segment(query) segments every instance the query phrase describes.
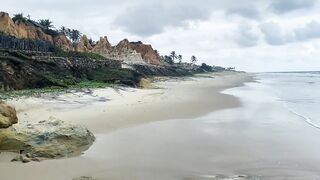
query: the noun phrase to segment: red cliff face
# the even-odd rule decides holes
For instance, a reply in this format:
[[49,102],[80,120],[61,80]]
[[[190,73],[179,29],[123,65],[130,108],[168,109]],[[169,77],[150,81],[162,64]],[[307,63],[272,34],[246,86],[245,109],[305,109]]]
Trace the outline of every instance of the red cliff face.
[[142,58],[144,62],[151,64],[157,65],[161,65],[161,59],[159,55],[157,53],[152,47],[151,45],[146,45],[141,42],[129,42],[128,39],[125,39],[121,41],[114,47],[112,48],[116,49],[119,52],[134,52],[141,55],[141,59]]
[[27,39],[37,40],[48,41],[56,45],[62,49],[66,51],[69,51],[73,49],[72,46],[71,42],[64,36],[66,35],[59,34],[61,35],[54,36],[47,34],[40,28],[32,25],[26,24],[23,22],[14,22],[11,18],[8,13],[2,12],[0,12],[0,32],[2,32],[8,35],[16,37],[16,38]]
[[88,52],[92,50],[93,48],[90,43],[86,35],[84,35],[80,38],[80,42],[76,45],[76,51],[81,52]]
[[94,52],[102,55],[108,53],[111,49],[112,47],[108,40],[107,36],[103,36],[105,37],[100,37],[100,39],[94,46],[92,50],[92,52]]
[[54,41],[55,46],[66,51],[72,51],[73,49],[72,43],[70,41],[65,35],[57,35],[59,36],[55,36],[53,39],[53,43]]
[[130,43],[130,47],[138,53],[140,53],[142,57],[147,63],[151,64],[160,65],[161,63],[161,59],[158,53],[153,49],[151,45],[147,45],[142,43]]

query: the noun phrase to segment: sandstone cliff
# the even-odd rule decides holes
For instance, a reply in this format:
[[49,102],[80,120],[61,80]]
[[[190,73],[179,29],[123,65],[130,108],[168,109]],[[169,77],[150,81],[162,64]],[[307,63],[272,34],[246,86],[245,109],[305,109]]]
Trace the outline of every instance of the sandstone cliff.
[[75,50],[79,52],[90,52],[93,48],[90,43],[89,40],[86,35],[83,35],[80,39],[80,41],[76,46]]
[[31,23],[19,22],[14,22],[11,18],[8,13],[2,12],[0,12],[0,32],[4,33],[11,36],[21,39],[29,39],[34,40],[47,41],[64,50],[67,51],[73,50],[72,44],[65,35],[61,34],[55,35],[50,35],[44,32],[41,28],[36,26],[30,22]]
[[111,46],[106,37],[102,38],[100,38],[100,40],[93,48],[92,52],[93,52],[97,53],[107,58],[119,60],[123,61],[128,64],[147,64],[162,65],[160,57],[154,49],[153,49],[151,45],[146,45],[142,43],[133,43],[128,41],[130,40],[126,39],[125,39],[121,41],[115,46]]
[[107,58],[122,61],[128,64],[146,64],[161,65],[161,59],[157,52],[153,49],[151,45],[147,45],[140,42],[130,42],[126,39],[119,42],[116,46],[112,46],[108,41],[107,37],[101,37],[99,41],[94,45],[92,45],[86,35],[83,35],[80,39],[79,43],[73,45],[69,39],[65,35],[61,33],[57,33],[53,35],[46,33],[47,31],[40,25],[34,21],[31,20],[19,21],[14,22],[11,18],[8,13],[0,12],[0,32],[21,39],[27,39],[44,41],[52,43],[55,46],[65,51],[92,52],[99,54]]
[[138,42],[136,43],[130,43],[130,48],[134,50],[138,53],[140,53],[142,57],[147,63],[157,65],[161,65],[161,59],[158,53],[153,49],[151,45],[147,45],[142,43],[143,42]]
[[112,47],[109,41],[108,40],[107,36],[103,36],[105,37],[100,37],[100,39],[95,45],[92,50],[92,52],[94,52],[104,56],[107,56],[107,53],[108,55]]

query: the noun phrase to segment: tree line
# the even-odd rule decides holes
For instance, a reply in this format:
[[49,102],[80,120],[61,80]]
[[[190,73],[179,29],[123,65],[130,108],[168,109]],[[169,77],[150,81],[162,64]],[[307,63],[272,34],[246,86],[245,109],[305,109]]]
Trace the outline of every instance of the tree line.
[[[177,54],[176,51],[173,51],[168,55],[161,56],[161,59],[165,62],[171,65],[175,64],[176,62],[177,59],[177,63],[180,64],[182,63],[183,57],[181,54]],[[192,55],[190,59],[191,64],[195,64],[198,60],[196,56],[194,55]]]
[[48,19],[41,19],[37,21],[35,21],[30,18],[32,16],[28,15],[26,18],[23,14],[24,13],[18,13],[20,14],[15,14],[12,19],[15,23],[23,23],[27,25],[30,25],[35,26],[40,28],[46,33],[50,35],[55,36],[62,34],[69,38],[73,43],[78,43],[82,34],[79,30],[67,28],[63,26],[58,30],[55,28],[52,21]]

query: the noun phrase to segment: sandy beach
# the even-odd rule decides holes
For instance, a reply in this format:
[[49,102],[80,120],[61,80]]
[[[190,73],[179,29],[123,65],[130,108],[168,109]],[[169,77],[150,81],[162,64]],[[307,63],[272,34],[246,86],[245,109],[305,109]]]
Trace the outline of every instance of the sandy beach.
[[155,121],[182,118],[191,118],[200,116],[215,110],[239,106],[240,104],[238,100],[232,96],[219,93],[225,89],[240,86],[245,82],[251,80],[251,77],[244,73],[233,73],[228,72],[224,73],[218,73],[210,75],[198,75],[198,77],[194,77],[178,78],[156,83],[156,88],[152,89],[146,89],[124,88],[125,87],[88,90],[84,92],[71,92],[66,94],[54,95],[44,95],[38,98],[25,98],[8,101],[16,107],[20,121],[36,122],[51,118],[55,118],[83,125],[95,133],[105,133],[116,129],[138,124]]
[[[96,173],[104,169],[103,164],[109,164],[108,159],[103,158],[103,151],[109,147],[99,147],[100,138],[117,130],[135,126],[136,125],[172,119],[191,119],[205,115],[212,111],[240,106],[240,101],[233,96],[219,93],[225,89],[233,87],[242,86],[244,82],[250,81],[252,77],[244,73],[219,73],[210,75],[200,75],[197,77],[190,77],[182,79],[173,79],[166,81],[155,83],[158,88],[152,89],[115,88],[98,89],[82,92],[75,92],[65,93],[58,95],[44,95],[40,97],[36,97],[17,99],[8,101],[16,107],[20,121],[36,122],[47,119],[53,118],[78,124],[86,127],[96,135],[97,141],[93,146],[97,145],[100,152],[94,157],[84,155],[79,157],[56,160],[48,160],[38,163],[34,163],[22,164],[9,162],[12,157],[9,153],[2,153],[0,165],[1,173],[4,180],[20,179],[65,180],[83,176],[95,176]],[[108,176],[98,177],[103,178],[108,179]]]

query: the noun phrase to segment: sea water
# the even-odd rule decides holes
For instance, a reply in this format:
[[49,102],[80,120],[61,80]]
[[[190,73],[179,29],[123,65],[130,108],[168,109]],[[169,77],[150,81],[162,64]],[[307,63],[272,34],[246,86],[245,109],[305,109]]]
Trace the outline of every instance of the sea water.
[[320,72],[281,72],[279,73],[266,73],[258,74],[257,77],[259,82],[265,85],[271,86],[275,90],[278,101],[282,101],[285,107],[292,113],[298,116],[307,123],[316,128],[320,128]]

